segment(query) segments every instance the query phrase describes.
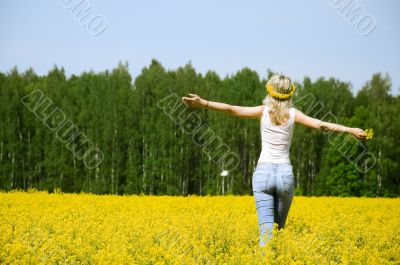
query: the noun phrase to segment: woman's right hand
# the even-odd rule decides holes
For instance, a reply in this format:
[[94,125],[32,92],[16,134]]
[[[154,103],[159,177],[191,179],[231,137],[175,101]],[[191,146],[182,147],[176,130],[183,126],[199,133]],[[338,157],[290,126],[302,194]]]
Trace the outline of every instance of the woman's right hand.
[[359,139],[365,139],[367,135],[365,131],[359,128],[350,128],[350,133],[352,134]]
[[195,94],[190,94],[189,92],[189,97],[182,97],[182,101],[187,105],[193,107],[205,107],[207,104],[207,100],[202,99],[202,98]]

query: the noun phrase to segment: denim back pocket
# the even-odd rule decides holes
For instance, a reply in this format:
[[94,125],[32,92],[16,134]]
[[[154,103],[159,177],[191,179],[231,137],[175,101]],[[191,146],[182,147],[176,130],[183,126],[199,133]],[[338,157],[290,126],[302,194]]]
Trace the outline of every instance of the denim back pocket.
[[257,167],[253,174],[252,181],[253,191],[258,192],[263,192],[263,191],[267,190],[270,177],[270,172],[267,170],[263,168]]
[[283,186],[282,188],[286,194],[290,194],[290,195],[294,193],[295,186],[295,182],[294,178],[293,169],[292,165],[288,164],[284,166],[279,174],[281,176],[283,184]]
[[292,194],[293,194],[295,187],[295,183],[294,178],[292,173],[291,175],[287,175],[283,176],[282,177],[284,187],[284,192],[291,195]]

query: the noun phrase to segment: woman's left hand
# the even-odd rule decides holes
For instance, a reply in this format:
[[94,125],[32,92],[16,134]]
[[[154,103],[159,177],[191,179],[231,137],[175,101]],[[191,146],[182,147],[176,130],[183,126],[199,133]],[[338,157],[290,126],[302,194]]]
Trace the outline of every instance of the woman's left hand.
[[365,131],[359,128],[350,128],[350,130],[351,134],[352,134],[359,139],[365,139],[367,135]]

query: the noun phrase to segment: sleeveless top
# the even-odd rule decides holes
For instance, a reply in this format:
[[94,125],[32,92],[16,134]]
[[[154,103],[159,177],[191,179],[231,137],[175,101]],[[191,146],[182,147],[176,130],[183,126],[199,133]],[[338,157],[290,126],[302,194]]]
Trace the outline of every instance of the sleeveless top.
[[289,153],[290,147],[294,126],[295,108],[290,108],[289,113],[289,119],[285,125],[275,125],[271,123],[269,116],[268,108],[265,104],[260,124],[260,126],[262,149],[258,162],[286,163],[290,163]]

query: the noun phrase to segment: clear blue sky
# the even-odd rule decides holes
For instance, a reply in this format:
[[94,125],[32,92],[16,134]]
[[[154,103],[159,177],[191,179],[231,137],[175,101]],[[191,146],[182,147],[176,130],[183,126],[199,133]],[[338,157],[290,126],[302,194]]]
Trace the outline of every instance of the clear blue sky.
[[[168,69],[174,69],[189,62],[202,74],[211,69],[224,77],[237,71],[246,66],[257,71],[264,79],[267,68],[289,75],[296,81],[301,81],[305,75],[314,80],[321,76],[328,77],[332,76],[352,83],[356,92],[376,72],[389,73],[393,83],[392,92],[397,95],[400,87],[400,1],[394,0],[373,1],[361,0],[356,1],[376,20],[376,29],[366,36],[361,36],[331,4],[329,0],[291,1],[254,1],[214,0],[190,1],[186,0],[156,1],[116,1],[94,0],[87,1],[107,20],[107,28],[98,36],[91,35],[62,4],[61,0],[24,1],[20,0],[0,0],[0,72],[6,72],[16,65],[21,72],[31,67],[39,74],[46,74],[55,64],[64,67],[68,75],[90,70],[101,71],[114,68],[120,61],[128,61],[130,70],[135,79],[143,67],[148,66],[152,58],[156,58]],[[66,2],[77,0],[62,0]]]

